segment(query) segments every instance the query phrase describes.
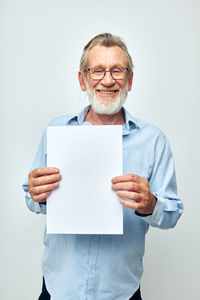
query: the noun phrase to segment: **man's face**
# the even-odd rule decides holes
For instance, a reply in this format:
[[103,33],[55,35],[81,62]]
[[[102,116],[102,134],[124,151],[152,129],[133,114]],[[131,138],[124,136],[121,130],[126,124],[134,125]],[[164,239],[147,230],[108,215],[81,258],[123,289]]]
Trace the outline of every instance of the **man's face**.
[[[87,72],[86,75],[85,81],[82,73],[79,73],[79,79],[82,90],[87,90],[88,95],[93,109],[96,113],[103,114],[113,114],[118,112],[121,108],[126,99],[128,91],[132,90],[131,89],[132,83],[132,74],[129,79],[125,75],[124,79],[120,79],[114,80],[110,73],[111,72],[107,72],[102,80],[92,80]],[[99,67],[108,70],[112,69],[116,67],[121,67],[125,68],[128,67],[127,60],[126,56],[123,50],[119,46],[112,47],[94,46],[90,51],[88,55],[88,64],[87,68],[94,68]]]

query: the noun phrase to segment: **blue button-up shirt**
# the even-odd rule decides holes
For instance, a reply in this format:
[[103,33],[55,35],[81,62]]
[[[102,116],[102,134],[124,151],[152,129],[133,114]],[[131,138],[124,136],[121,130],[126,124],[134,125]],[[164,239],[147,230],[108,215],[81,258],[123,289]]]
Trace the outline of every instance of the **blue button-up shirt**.
[[[134,210],[123,207],[123,221],[124,235],[98,235],[52,234],[44,234],[44,244],[45,246],[42,265],[43,272],[47,288],[51,296],[51,300],[128,300],[134,293],[138,289],[143,271],[142,260],[144,253],[145,235],[148,230],[149,225],[165,229],[174,227],[183,210],[182,201],[177,197],[176,182],[173,157],[167,140],[164,134],[156,127],[133,117],[124,109],[125,118],[125,122],[123,126],[123,174],[136,174],[148,179],[151,192],[156,196],[157,200],[156,206],[152,215],[147,216],[137,215]],[[87,107],[77,115],[59,117],[52,121],[48,126],[66,126],[75,125],[80,126],[89,124],[84,119],[89,107]],[[46,166],[46,130],[45,130],[37,153],[33,162],[31,169],[32,170],[38,167]],[[23,186],[26,196],[26,203],[30,210],[36,213],[46,213],[46,205],[37,203],[32,200],[28,191],[27,183],[27,179]]]

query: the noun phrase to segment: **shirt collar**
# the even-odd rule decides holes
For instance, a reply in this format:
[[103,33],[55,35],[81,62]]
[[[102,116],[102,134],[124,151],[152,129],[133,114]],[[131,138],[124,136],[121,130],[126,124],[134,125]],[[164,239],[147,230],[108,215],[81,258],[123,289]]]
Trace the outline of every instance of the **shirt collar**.
[[131,115],[123,106],[123,110],[125,117],[125,122],[123,126],[123,135],[128,135],[131,131],[135,129],[139,129],[140,127],[139,120]]
[[[130,115],[127,110],[123,107],[123,110],[125,118],[125,122],[123,126],[123,134],[125,135],[129,134],[132,130],[141,128],[140,127],[139,120],[136,118]],[[85,122],[84,121],[85,117],[90,107],[90,105],[87,106],[81,110],[79,114],[74,114],[69,120],[68,118],[67,124],[69,124],[72,122],[70,121],[76,120],[80,126],[81,125]]]
[[90,105],[87,106],[81,110],[79,114],[75,114],[71,116],[70,117],[67,121],[67,123],[66,121],[67,125],[71,125],[73,122],[74,121],[75,121],[79,124],[77,125],[82,125],[84,121],[86,115],[89,109]]

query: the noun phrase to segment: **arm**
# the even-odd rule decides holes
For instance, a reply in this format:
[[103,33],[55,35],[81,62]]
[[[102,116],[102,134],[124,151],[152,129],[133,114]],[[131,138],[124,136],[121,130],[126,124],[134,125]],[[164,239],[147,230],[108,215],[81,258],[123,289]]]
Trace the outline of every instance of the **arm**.
[[59,180],[62,179],[58,168],[47,168],[46,165],[46,130],[45,130],[38,149],[37,153],[35,157],[28,177],[23,185],[23,188],[25,192],[26,204],[30,210],[36,213],[41,213],[46,214],[46,198],[50,195],[51,191],[59,186]]
[[[137,215],[150,225],[165,229],[174,227],[183,211],[183,206],[181,201],[177,196],[176,180],[173,157],[168,143],[164,135],[160,135],[155,145],[154,152],[154,161],[151,174],[148,180],[133,174],[119,176],[112,179],[112,186],[113,190],[117,191],[118,196],[121,197],[120,202],[125,206],[135,210]],[[129,200],[133,200],[133,202],[123,199],[124,197]]]

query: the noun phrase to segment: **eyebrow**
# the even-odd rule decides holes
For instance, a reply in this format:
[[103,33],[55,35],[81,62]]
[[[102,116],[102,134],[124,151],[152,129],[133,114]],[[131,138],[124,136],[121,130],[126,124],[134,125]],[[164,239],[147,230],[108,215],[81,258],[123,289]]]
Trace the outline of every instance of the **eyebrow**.
[[[100,65],[96,65],[90,68],[101,68],[106,69],[103,65],[99,64]],[[114,64],[110,69],[118,67],[125,67],[123,65],[119,64]]]

